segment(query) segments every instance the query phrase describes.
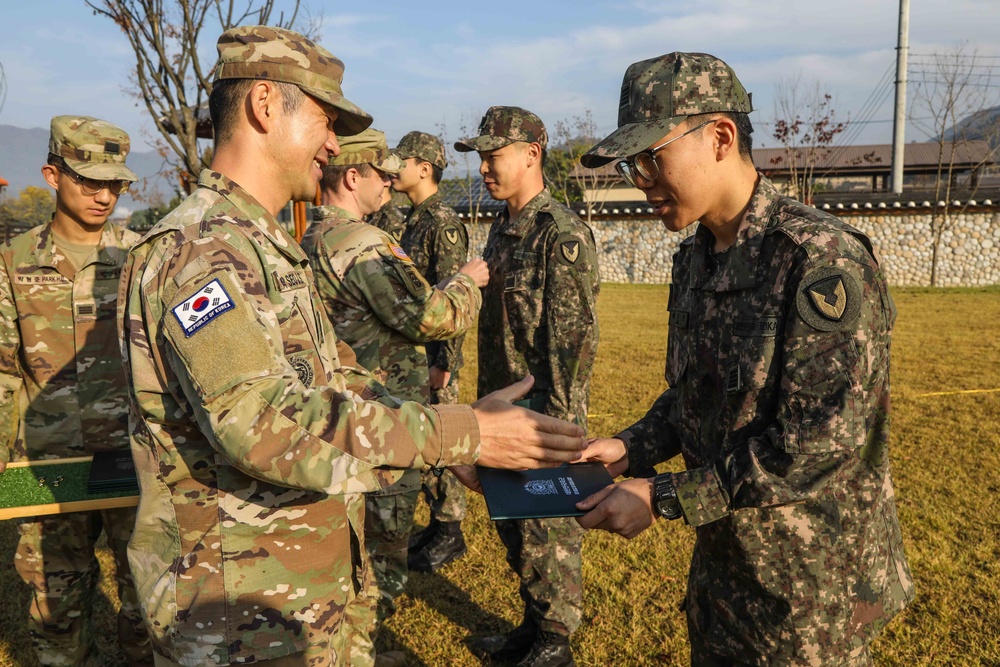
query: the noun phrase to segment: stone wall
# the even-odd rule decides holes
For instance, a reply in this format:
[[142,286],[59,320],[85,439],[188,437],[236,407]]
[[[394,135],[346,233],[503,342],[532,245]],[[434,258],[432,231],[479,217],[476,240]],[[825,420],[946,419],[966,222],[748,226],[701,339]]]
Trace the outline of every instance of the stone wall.
[[[669,283],[673,255],[679,243],[692,232],[677,234],[668,232],[658,219],[632,216],[601,216],[592,222],[599,254],[602,281],[620,283]],[[886,209],[829,211],[868,234],[880,254],[889,282],[895,285],[930,286],[932,249],[930,211],[915,209]],[[938,286],[980,286],[1000,284],[1000,206],[974,206],[957,216],[943,235],[939,250]],[[473,256],[481,256],[492,219],[487,218],[480,223],[468,224]]]

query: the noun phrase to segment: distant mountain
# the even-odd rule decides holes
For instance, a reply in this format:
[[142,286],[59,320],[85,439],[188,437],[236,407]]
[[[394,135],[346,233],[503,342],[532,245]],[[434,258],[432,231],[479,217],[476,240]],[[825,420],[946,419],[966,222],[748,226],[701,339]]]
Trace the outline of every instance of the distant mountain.
[[[48,187],[39,171],[47,156],[49,131],[41,128],[26,129],[0,124],[0,175],[10,183],[6,191],[7,196],[16,197],[23,188],[29,186]],[[140,152],[132,151],[127,158],[127,165],[141,178],[135,189],[143,201],[137,201],[130,193],[123,196],[119,203],[119,214],[123,208],[134,210],[150,207],[150,202],[159,199],[166,203],[173,196],[175,179],[158,173],[165,166],[162,158],[153,151]]]
[[1000,105],[977,112],[958,122],[955,126],[944,133],[944,141],[963,140],[987,140],[995,151],[1000,150]]

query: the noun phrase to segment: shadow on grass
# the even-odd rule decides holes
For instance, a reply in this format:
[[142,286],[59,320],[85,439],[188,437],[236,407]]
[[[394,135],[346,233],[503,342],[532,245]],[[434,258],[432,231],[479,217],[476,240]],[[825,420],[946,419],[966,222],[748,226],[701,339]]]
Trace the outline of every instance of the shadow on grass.
[[[469,593],[453,583],[444,573],[427,574],[410,571],[406,592],[411,598],[421,601],[455,626],[464,630],[467,638],[481,635],[503,633],[513,628],[512,624],[498,615],[484,609],[472,599]],[[404,638],[385,627],[378,642],[388,650],[402,650],[406,655],[407,665],[415,667],[429,667],[417,654],[421,644],[427,637],[413,638]],[[467,655],[468,664],[475,664],[478,660],[470,651]]]
[[[38,663],[31,641],[27,626],[28,611],[31,599],[30,587],[21,580],[13,565],[19,537],[16,520],[0,521],[0,665],[15,665],[19,667],[37,667]],[[109,593],[114,596],[113,560],[103,536],[99,539],[97,549],[102,571],[91,612],[98,660],[105,667],[126,667],[127,663],[117,642],[116,626],[117,612],[117,601],[110,598]]]

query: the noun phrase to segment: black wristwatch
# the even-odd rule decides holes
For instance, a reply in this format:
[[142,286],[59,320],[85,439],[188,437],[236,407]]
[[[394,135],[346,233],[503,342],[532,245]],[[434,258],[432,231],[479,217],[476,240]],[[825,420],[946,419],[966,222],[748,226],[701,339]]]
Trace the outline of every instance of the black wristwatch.
[[653,480],[653,505],[656,511],[663,517],[669,520],[674,520],[680,518],[683,514],[672,479],[670,474],[657,475]]

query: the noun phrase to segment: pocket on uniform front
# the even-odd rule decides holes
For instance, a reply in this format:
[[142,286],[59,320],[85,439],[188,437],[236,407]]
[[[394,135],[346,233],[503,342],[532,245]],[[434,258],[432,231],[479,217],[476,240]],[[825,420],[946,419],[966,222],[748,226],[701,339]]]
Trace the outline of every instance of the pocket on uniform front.
[[524,329],[535,329],[539,327],[542,315],[543,293],[542,289],[534,289],[532,272],[521,270],[508,274],[503,294],[503,303],[507,322],[511,329],[519,330]]
[[824,453],[858,448],[864,444],[865,425],[863,400],[861,394],[858,353],[853,340],[846,338],[839,341],[824,341],[824,345],[795,350],[785,361],[786,371],[783,386],[786,417],[785,432],[785,450],[791,453]]

